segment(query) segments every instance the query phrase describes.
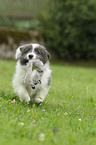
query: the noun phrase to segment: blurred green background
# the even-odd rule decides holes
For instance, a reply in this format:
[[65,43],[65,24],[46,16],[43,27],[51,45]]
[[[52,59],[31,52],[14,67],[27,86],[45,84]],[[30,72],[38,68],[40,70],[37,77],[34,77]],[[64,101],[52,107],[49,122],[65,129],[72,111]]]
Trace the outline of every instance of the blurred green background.
[[71,60],[95,60],[96,58],[96,0],[4,0],[0,0],[0,28],[12,28],[22,30],[26,30],[30,31],[31,30],[35,30],[41,33],[42,33],[43,38],[45,45],[56,58],[57,59],[66,60],[70,61]]

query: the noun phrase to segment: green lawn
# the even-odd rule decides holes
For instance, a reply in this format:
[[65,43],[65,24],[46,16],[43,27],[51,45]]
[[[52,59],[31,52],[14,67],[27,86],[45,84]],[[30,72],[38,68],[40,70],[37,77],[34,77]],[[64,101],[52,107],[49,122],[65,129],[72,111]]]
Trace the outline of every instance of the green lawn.
[[[34,104],[28,104],[20,102],[18,98],[13,91],[12,86],[12,79],[15,69],[15,61],[0,61],[0,145],[28,145],[40,145],[38,144],[45,145],[84,145],[96,145],[96,68],[92,68],[76,66],[64,65],[51,65],[52,73],[52,85],[50,90],[45,100],[42,105],[37,106]],[[11,101],[15,99],[15,103]]]

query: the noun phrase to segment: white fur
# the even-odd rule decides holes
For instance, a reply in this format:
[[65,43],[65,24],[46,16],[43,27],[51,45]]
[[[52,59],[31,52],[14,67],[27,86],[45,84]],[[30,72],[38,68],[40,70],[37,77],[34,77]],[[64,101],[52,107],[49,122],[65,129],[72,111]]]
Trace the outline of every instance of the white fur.
[[17,58],[18,60],[21,54],[20,47],[18,47],[16,51],[15,59],[17,60]]
[[[16,71],[13,79],[13,88],[15,92],[19,97],[21,101],[26,100],[24,101],[28,102],[32,99],[33,100],[37,103],[43,102],[43,101],[47,94],[50,87],[51,86],[46,85],[48,84],[48,80],[51,74],[51,70],[49,68],[49,63],[44,64],[44,72],[41,78],[41,82],[43,83],[36,85],[36,88],[34,89],[31,88],[30,83],[26,85],[25,83],[25,79],[27,71],[28,71],[28,66],[26,65],[27,66],[23,66],[21,65],[19,60],[18,59],[16,67]],[[20,47],[19,47],[16,52],[16,58],[17,60],[20,56]],[[35,70],[33,70],[31,74],[31,79],[32,79],[35,73]],[[33,48],[34,48],[38,45],[40,44],[32,44]],[[30,77],[29,80],[30,82]]]

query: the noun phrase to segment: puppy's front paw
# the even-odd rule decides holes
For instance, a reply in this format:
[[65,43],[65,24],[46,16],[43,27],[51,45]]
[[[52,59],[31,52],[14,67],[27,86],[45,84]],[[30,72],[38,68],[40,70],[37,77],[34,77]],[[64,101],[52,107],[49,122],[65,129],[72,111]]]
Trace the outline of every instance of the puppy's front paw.
[[24,100],[28,103],[29,103],[30,99],[30,97],[28,97]]
[[41,98],[36,98],[34,99],[35,103],[39,103],[43,102],[43,99]]

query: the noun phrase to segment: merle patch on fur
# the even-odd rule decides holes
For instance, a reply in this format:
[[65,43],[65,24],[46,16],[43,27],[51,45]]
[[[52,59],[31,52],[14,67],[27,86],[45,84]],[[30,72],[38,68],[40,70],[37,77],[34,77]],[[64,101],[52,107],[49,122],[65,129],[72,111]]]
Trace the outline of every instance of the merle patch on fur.
[[32,50],[32,45],[28,44],[30,45],[27,45],[20,47],[20,51],[23,53],[21,53],[20,62],[22,65],[26,65],[28,63],[27,56],[26,56],[28,52],[31,52]]
[[22,56],[23,55],[31,51],[32,51],[32,45],[30,44],[26,45],[25,45],[20,48],[20,51],[22,52]]
[[28,60],[21,56],[20,58],[20,62],[22,65],[26,65],[27,64],[29,60]]
[[35,51],[37,55],[37,59],[40,59],[44,64],[48,61],[49,57],[49,53],[48,52],[44,47],[40,46],[36,48],[35,47]]

